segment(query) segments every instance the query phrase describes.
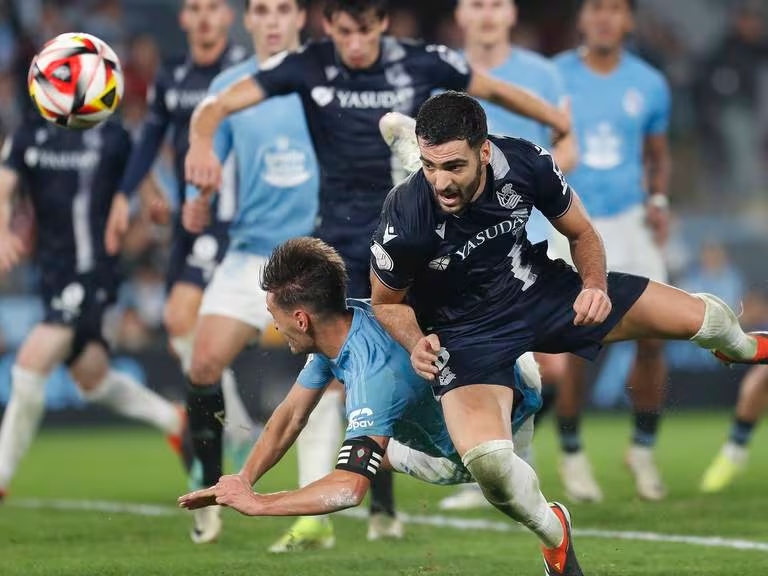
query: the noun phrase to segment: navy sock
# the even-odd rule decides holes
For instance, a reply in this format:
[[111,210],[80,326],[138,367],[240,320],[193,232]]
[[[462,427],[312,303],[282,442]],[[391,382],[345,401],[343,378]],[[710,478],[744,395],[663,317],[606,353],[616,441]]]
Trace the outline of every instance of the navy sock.
[[655,446],[660,418],[659,412],[643,411],[634,411],[634,431],[632,440],[633,444],[640,446],[651,447]]
[[572,417],[558,417],[558,430],[561,448],[564,453],[571,454],[581,452],[582,448],[580,433],[580,416]]
[[729,440],[735,444],[741,446],[747,446],[751,439],[756,423],[754,422],[750,422],[735,418],[732,424]]
[[388,470],[380,470],[376,475],[371,485],[370,510],[370,514],[384,513],[390,516],[395,516],[394,504],[393,481],[393,473]]
[[203,473],[202,483],[207,487],[217,483],[222,474],[222,444],[224,413],[224,400],[220,383],[210,386],[197,386],[189,383],[187,394],[187,409],[190,433],[195,456],[201,462]]

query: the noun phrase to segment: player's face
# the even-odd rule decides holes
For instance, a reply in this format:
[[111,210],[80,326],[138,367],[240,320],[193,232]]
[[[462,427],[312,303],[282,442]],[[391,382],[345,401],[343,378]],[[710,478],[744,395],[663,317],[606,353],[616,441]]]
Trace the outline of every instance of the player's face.
[[379,56],[381,38],[388,26],[388,17],[380,18],[374,9],[372,9],[357,19],[345,12],[341,11],[334,13],[330,20],[324,19],[324,26],[325,32],[332,40],[337,52],[345,66],[351,69],[365,69],[373,66]]
[[631,31],[633,27],[633,16],[629,0],[587,0],[584,4],[580,16],[580,30],[584,36],[585,44],[591,50],[604,53],[613,52],[621,48],[626,37]]
[[478,150],[471,148],[466,140],[458,140],[435,146],[429,146],[423,140],[419,139],[422,165],[424,174],[432,188],[435,199],[442,211],[449,214],[461,213],[482,191],[486,167],[490,159],[490,147],[487,141]]
[[262,54],[274,55],[285,50],[296,48],[299,41],[299,33],[305,24],[306,12],[300,9],[296,0],[251,0],[244,16],[244,25],[253,38],[257,53]]
[[268,293],[266,299],[267,308],[272,316],[276,327],[286,341],[292,353],[297,354],[315,352],[315,347],[314,340],[311,336],[310,324],[309,317],[303,309],[287,310],[276,304],[272,293]]
[[517,10],[513,0],[460,0],[456,12],[456,19],[457,23],[464,33],[466,44],[478,44],[484,46],[492,46],[509,43],[509,31],[515,25],[517,17]]
[[185,0],[180,17],[182,28],[187,34],[189,44],[207,47],[215,45],[228,36],[229,29],[232,23],[232,13],[226,0]]

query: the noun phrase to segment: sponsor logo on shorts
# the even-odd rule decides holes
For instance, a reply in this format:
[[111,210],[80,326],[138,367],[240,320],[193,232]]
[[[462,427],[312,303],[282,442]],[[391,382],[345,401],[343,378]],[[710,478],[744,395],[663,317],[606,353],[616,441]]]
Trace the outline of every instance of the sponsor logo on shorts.
[[359,429],[363,429],[371,427],[374,425],[373,414],[373,410],[365,406],[364,408],[354,410],[349,414],[347,431],[351,431]]
[[67,285],[58,296],[54,297],[51,302],[51,308],[62,313],[63,317],[68,321],[78,317],[81,313],[81,307],[85,298],[85,290],[82,284],[74,282]]

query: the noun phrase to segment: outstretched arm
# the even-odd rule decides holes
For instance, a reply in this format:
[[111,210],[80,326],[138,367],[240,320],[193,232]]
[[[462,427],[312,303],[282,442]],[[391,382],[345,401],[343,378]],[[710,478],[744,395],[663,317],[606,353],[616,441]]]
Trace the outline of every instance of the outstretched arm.
[[492,102],[512,112],[529,117],[551,127],[555,132],[558,138],[566,135],[571,131],[570,120],[568,115],[527,90],[497,79],[477,70],[473,70],[471,81],[466,92],[472,96]]
[[[342,447],[339,459],[341,463],[346,448],[348,452],[356,452],[368,446],[368,451],[360,462],[352,462],[352,456],[348,456],[349,463],[342,469],[336,469],[324,477],[302,488],[296,490],[266,494],[254,494],[243,475],[232,475],[223,477],[216,486],[199,492],[212,499],[218,504],[228,506],[248,516],[289,516],[326,514],[359,505],[362,501],[379,466],[389,440],[387,437],[375,436],[347,440]],[[183,498],[179,500],[181,506],[191,508],[187,503]],[[377,450],[370,450],[375,446]]]
[[191,184],[198,187],[204,195],[219,189],[221,182],[221,163],[214,150],[214,136],[219,126],[227,116],[247,107],[257,105],[266,99],[267,95],[255,78],[246,77],[217,94],[208,96],[196,107],[190,122],[190,147],[186,157],[185,166],[186,179]]

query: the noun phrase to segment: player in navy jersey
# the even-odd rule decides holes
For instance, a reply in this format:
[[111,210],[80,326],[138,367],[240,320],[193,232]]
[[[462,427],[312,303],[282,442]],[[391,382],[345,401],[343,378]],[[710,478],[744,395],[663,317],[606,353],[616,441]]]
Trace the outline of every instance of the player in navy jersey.
[[[485,113],[478,102],[465,94],[449,92],[435,96],[422,106],[415,125],[423,167],[388,194],[371,247],[372,302],[376,316],[389,333],[409,351],[415,371],[432,382],[434,394],[440,398],[450,436],[463,461],[492,503],[517,518],[528,519],[531,509],[519,487],[536,480],[535,473],[515,454],[507,416],[516,399],[505,372],[526,350],[555,353],[571,352],[592,360],[604,343],[642,338],[687,339],[714,352],[725,361],[753,364],[768,363],[768,336],[762,333],[745,334],[731,308],[710,294],[693,295],[639,276],[606,271],[604,248],[581,203],[547,150],[521,139],[488,137]],[[546,256],[546,245],[527,242],[525,223],[535,205],[569,241],[576,269]],[[565,557],[567,519],[562,515],[560,533],[554,533],[545,554],[549,574],[579,575],[581,571]]]
[[[458,0],[454,18],[463,32],[465,58],[474,66],[500,79],[516,83],[554,105],[569,108],[561,75],[554,63],[542,55],[510,42],[510,33],[518,23],[518,8],[515,0]],[[551,132],[548,126],[509,112],[493,104],[480,101],[487,115],[489,133],[523,138],[546,148],[551,142]],[[547,399],[553,400],[556,389],[566,369],[566,356],[537,354],[536,358],[541,370],[545,393],[545,408]],[[488,504],[475,483],[462,487],[457,493],[440,501],[440,508],[446,510],[465,509]],[[567,174],[575,165],[578,157],[573,134],[557,142],[550,150],[560,169]],[[556,232],[547,220],[538,210],[534,210],[526,225],[527,236],[532,243],[552,238]]]
[[[555,61],[563,76],[567,93],[571,99],[575,134],[581,153],[580,163],[569,176],[570,182],[579,193],[596,228],[605,242],[608,269],[642,275],[661,282],[668,280],[662,250],[668,231],[668,189],[671,166],[667,133],[671,104],[668,84],[662,74],[624,48],[625,39],[633,27],[633,0],[585,0],[580,8],[579,27],[584,40],[582,46],[558,56]],[[641,338],[636,345],[636,357],[627,381],[634,412],[634,428],[625,461],[634,478],[638,495],[643,499],[655,501],[664,498],[665,489],[653,456],[667,377],[663,341]],[[560,475],[567,495],[574,501],[596,501],[603,496],[593,476],[580,438],[580,415],[586,378],[584,362],[570,355],[566,374],[561,383],[556,404],[561,451]],[[566,260],[568,251],[563,244],[561,249]]]
[[[184,0],[180,15],[180,23],[187,36],[189,52],[186,56],[168,61],[160,69],[148,96],[149,107],[148,114],[130,158],[111,210],[105,238],[108,252],[117,254],[129,220],[129,201],[148,174],[167,135],[171,135],[179,207],[185,198],[184,158],[188,147],[189,120],[196,105],[205,98],[211,81],[223,70],[243,60],[247,54],[243,47],[230,45],[228,35],[234,16],[226,0]],[[200,234],[192,234],[183,229],[180,211],[173,220],[173,238],[167,280],[168,295],[165,307],[164,322],[172,348],[185,374],[189,371],[194,331],[204,289],[225,252],[228,240],[227,229],[236,205],[234,189],[226,187],[220,191],[210,226]],[[229,444],[236,454],[241,430],[247,430],[253,427],[238,395],[235,381],[230,373],[226,371],[223,384],[229,415],[225,425]],[[170,207],[159,195],[152,203],[152,214],[157,221],[164,223],[170,218]]]
[[[349,296],[366,298],[370,292],[367,243],[376,225],[383,198],[392,185],[393,159],[388,147],[379,135],[378,122],[385,113],[395,110],[413,115],[423,101],[437,88],[466,89],[512,110],[529,115],[563,133],[569,131],[569,120],[565,114],[526,92],[472,70],[461,56],[445,47],[398,40],[384,35],[388,23],[386,0],[331,0],[324,7],[324,27],[330,39],[309,43],[300,51],[281,55],[263,65],[258,73],[231,86],[199,107],[192,119],[187,167],[187,179],[205,191],[216,189],[220,184],[221,164],[213,149],[213,137],[217,128],[226,116],[275,96],[297,93],[301,98],[321,170],[319,220],[315,234],[339,250],[346,263],[350,277]],[[393,515],[391,502],[382,502],[382,511]],[[326,426],[334,425],[330,418]]]
[[[261,286],[268,294],[269,309],[293,353],[311,353],[294,386],[274,413],[239,474],[222,477],[215,486],[182,496],[178,504],[188,509],[223,504],[251,516],[323,514],[359,505],[374,478],[388,467],[433,484],[456,484],[472,478],[452,443],[439,405],[426,382],[413,371],[408,353],[388,335],[374,317],[368,302],[346,298],[346,268],[338,253],[320,239],[296,238],[276,247],[264,270]],[[338,453],[336,469],[301,489],[269,494],[255,494],[250,487],[284,457],[326,387],[335,378],[343,382],[346,392],[347,435]],[[508,418],[517,449],[524,450],[533,437],[533,415],[540,405],[540,377],[531,353],[523,355],[507,375],[519,399]],[[536,483],[526,483],[519,487],[533,503],[535,511],[525,525],[547,542],[552,531],[561,539],[563,526],[557,515],[568,515],[560,504],[548,506]],[[568,551],[572,567],[575,562],[572,546]],[[333,540],[319,542],[317,547],[327,547]]]
[[109,121],[88,131],[70,130],[55,126],[37,117],[25,121],[4,146],[0,171],[0,274],[17,264],[28,249],[10,226],[13,193],[20,183],[29,191],[37,222],[37,242],[35,259],[41,274],[40,287],[45,313],[43,321],[30,332],[18,353],[11,371],[11,397],[4,414],[0,436],[0,500],[4,494],[20,461],[35,435],[44,412],[45,383],[52,370],[60,363],[65,362],[84,399],[103,406],[122,415],[147,422],[165,432],[177,451],[181,450],[181,434],[185,424],[183,413],[174,405],[143,386],[127,373],[110,369],[107,346],[102,333],[102,318],[106,308],[114,302],[119,281],[116,259],[105,253],[103,239],[108,212],[131,148],[130,135],[117,122]]

